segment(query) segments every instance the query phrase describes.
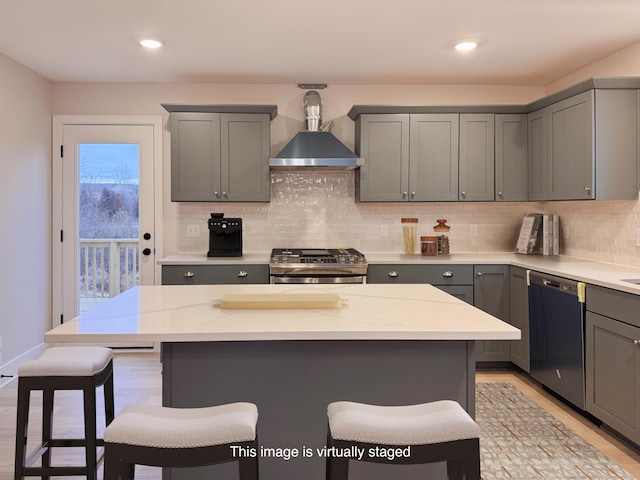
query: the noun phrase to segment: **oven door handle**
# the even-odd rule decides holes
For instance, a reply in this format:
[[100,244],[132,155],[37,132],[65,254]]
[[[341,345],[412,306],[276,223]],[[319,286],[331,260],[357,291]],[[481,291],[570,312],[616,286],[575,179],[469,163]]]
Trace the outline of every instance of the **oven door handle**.
[[290,276],[271,276],[271,284],[360,284],[365,283],[365,276],[350,276],[328,277]]

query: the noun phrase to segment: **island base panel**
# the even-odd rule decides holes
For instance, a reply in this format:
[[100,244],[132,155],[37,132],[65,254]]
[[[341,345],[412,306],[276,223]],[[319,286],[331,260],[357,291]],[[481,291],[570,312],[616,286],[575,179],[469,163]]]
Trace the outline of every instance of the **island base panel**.
[[[309,480],[323,480],[325,476],[325,460],[316,450],[325,447],[327,427],[326,407],[330,402],[344,400],[385,405],[405,405],[445,399],[457,400],[473,417],[475,410],[475,383],[474,341],[274,341],[163,343],[162,348],[163,374],[163,405],[175,407],[196,407],[243,401],[255,403],[259,411],[258,438],[263,448],[278,449],[279,459],[260,455],[260,480],[304,479]],[[420,465],[390,465],[350,462],[350,480],[367,480],[431,478],[446,478],[446,464]],[[237,466],[233,463],[193,469],[164,469],[163,480],[238,479]],[[293,453],[291,449],[297,449],[300,456],[286,460],[285,455]]]

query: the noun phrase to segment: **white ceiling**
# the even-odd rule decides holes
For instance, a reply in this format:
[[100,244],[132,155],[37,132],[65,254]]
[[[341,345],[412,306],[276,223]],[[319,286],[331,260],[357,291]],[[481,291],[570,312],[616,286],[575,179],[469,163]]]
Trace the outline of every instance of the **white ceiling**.
[[[640,0],[325,0],[311,3],[300,0],[0,0],[0,52],[54,81],[146,82],[321,83],[371,84],[434,83],[546,85],[640,39]],[[482,40],[481,46],[470,54],[460,54],[451,49],[457,40],[470,37]],[[166,43],[159,51],[146,51],[136,43],[144,36],[154,36]]]

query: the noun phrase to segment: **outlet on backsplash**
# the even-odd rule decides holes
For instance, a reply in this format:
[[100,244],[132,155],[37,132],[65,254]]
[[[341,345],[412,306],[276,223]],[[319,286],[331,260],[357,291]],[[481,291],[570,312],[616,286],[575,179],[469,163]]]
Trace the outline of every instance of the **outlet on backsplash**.
[[195,238],[200,237],[200,225],[195,224],[188,224],[186,230],[186,236],[190,238]]
[[388,237],[388,226],[385,224],[381,225],[380,224],[379,231],[380,237]]

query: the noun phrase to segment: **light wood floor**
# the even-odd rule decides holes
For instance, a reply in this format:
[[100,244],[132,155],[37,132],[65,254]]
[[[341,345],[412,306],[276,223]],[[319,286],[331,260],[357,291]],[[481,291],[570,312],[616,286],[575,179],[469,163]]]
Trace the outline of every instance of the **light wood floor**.
[[[512,384],[583,438],[640,480],[640,453],[598,427],[566,406],[561,402],[542,390],[538,383],[528,377],[516,372],[479,372],[476,377],[478,382],[506,382]],[[161,380],[159,359],[157,354],[143,353],[117,353],[114,360],[114,369],[116,414],[125,404],[136,403],[161,404]],[[17,380],[0,389],[0,479],[4,480],[13,478],[13,470],[16,404],[17,394]],[[56,395],[54,418],[54,432],[61,436],[82,435],[82,401],[80,392],[61,392]],[[41,396],[35,393],[31,406],[32,412],[30,427],[30,438],[38,438],[39,431]],[[54,462],[80,464],[83,458],[82,449],[76,449],[71,453],[66,453],[69,449],[64,449],[64,453],[54,455]],[[158,480],[162,477],[159,469],[148,467],[136,467],[136,480]],[[99,432],[104,428],[104,422],[99,422]],[[31,441],[29,447],[36,443]],[[51,477],[57,479],[62,477]]]

